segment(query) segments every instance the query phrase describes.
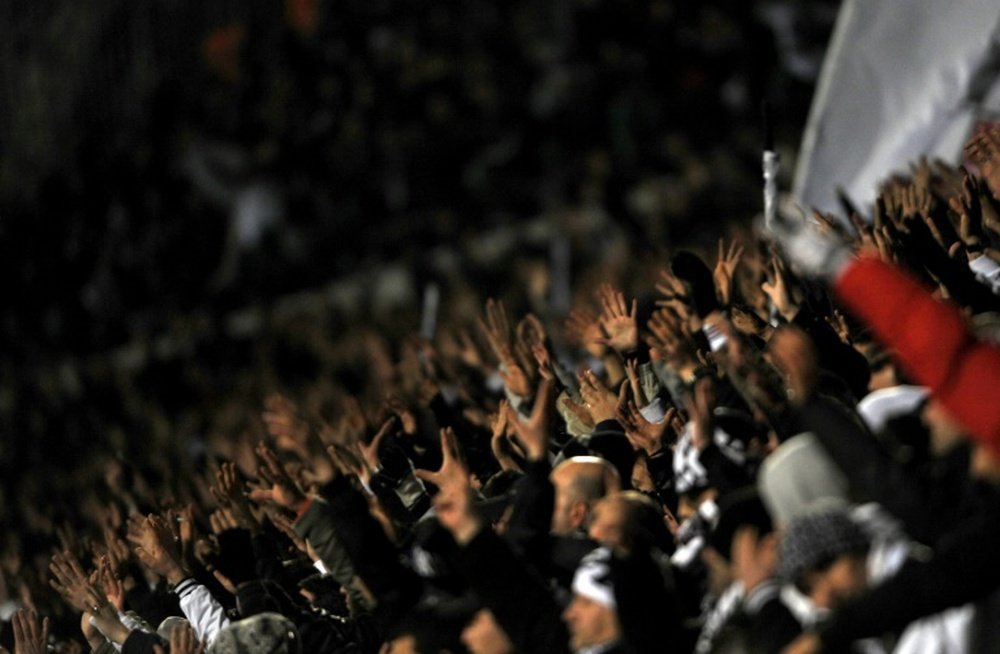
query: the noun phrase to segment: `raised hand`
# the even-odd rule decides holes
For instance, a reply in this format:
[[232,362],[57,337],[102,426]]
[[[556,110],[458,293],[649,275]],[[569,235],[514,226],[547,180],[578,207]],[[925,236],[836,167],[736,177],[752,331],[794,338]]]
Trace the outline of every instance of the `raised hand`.
[[665,298],[656,302],[657,306],[671,308],[687,325],[694,314],[692,307],[690,295],[684,283],[669,270],[664,269],[659,272],[661,281],[655,284],[655,289]]
[[779,314],[791,321],[799,310],[793,296],[791,285],[788,278],[788,272],[782,259],[776,255],[772,255],[771,265],[768,271],[768,279],[760,285],[764,293],[770,298]]
[[588,410],[595,425],[603,421],[616,418],[619,405],[623,403],[627,386],[623,384],[617,397],[592,371],[588,370],[579,376],[580,386],[580,391],[584,401],[584,405]]
[[897,244],[894,236],[895,228],[891,226],[891,222],[873,231],[872,234],[875,252],[884,262],[895,262],[897,259]]
[[490,424],[491,430],[491,450],[502,470],[521,470],[509,453],[510,444],[507,438],[508,428],[508,402],[504,399],[500,404],[497,413],[491,416]]
[[530,346],[537,344],[545,343],[547,339],[547,333],[543,324],[533,313],[527,313],[518,324],[516,330],[516,335],[519,340]]
[[713,275],[719,300],[723,306],[728,306],[732,298],[732,287],[735,273],[745,248],[734,239],[726,249],[723,239],[719,239],[717,261],[716,265],[713,271]]
[[104,538],[107,556],[112,569],[117,575],[122,574],[131,557],[131,553],[126,543],[120,539],[112,528],[106,527],[104,530]]
[[630,309],[627,304],[623,293],[614,289],[610,284],[602,284],[598,293],[603,309],[600,318],[600,324],[606,337],[599,342],[611,347],[621,354],[635,349],[638,345],[638,329],[636,320],[637,310],[637,301],[633,299]]
[[59,593],[67,603],[78,611],[95,614],[103,602],[94,601],[93,594],[97,592],[93,587],[77,558],[68,550],[54,554],[49,565],[49,569],[54,578],[49,582],[51,587]]
[[123,583],[114,570],[108,557],[104,556],[100,560],[97,571],[97,577],[100,587],[108,601],[120,612],[124,611],[125,595],[125,591]]
[[[499,374],[505,386],[516,395],[523,397],[530,396],[532,391],[533,362],[530,343],[521,339],[515,339],[506,311],[502,302],[490,298],[486,305],[486,318],[478,318],[478,324],[500,365]],[[518,331],[523,335],[534,332],[534,325],[530,321]]]
[[340,474],[353,474],[367,484],[380,465],[379,448],[386,437],[392,433],[397,424],[397,417],[392,415],[381,427],[369,443],[365,443],[362,439],[348,447],[332,444],[326,449]]
[[167,518],[172,527],[176,527],[175,534],[179,541],[182,558],[185,562],[190,562],[193,556],[193,549],[196,536],[195,531],[196,527],[194,517],[194,503],[190,503],[175,510],[167,511]]
[[333,464],[336,471],[339,475],[356,477],[360,479],[365,478],[365,465],[356,450],[339,444],[334,443],[327,446],[326,451]]
[[369,471],[374,472],[380,466],[379,448],[384,440],[388,436],[393,432],[397,425],[397,420],[394,415],[385,421],[369,443],[359,442],[356,445],[356,450],[365,465]]
[[217,510],[209,514],[209,524],[213,534],[218,535],[225,531],[240,528],[240,524],[235,517],[231,508],[225,507]]
[[532,355],[534,356],[539,374],[542,379],[551,381],[555,379],[555,374],[551,355],[544,343],[538,343],[532,346]]
[[649,422],[642,414],[639,408],[635,403],[630,401],[626,405],[618,407],[617,418],[619,422],[625,429],[626,436],[635,449],[641,449],[651,456],[663,450],[663,436],[670,422],[670,411],[677,412],[671,406],[665,419],[658,423]]
[[181,564],[181,559],[173,532],[167,522],[159,516],[151,514],[139,523],[137,532],[130,530],[129,539],[133,546],[134,551],[140,562],[157,574],[166,578],[168,583],[175,584],[180,582],[186,576]]
[[994,198],[1000,200],[1000,128],[995,126],[977,133],[966,143],[965,152],[969,159],[979,167],[981,174],[992,193]]
[[967,174],[963,180],[961,194],[950,198],[949,203],[950,208],[959,216],[959,236],[965,248],[970,259],[977,257],[982,253],[984,236],[983,227],[983,203],[975,180]]
[[483,358],[478,345],[469,332],[463,328],[443,328],[437,339],[440,351],[447,358],[457,360],[467,367],[481,370],[484,366]]
[[541,321],[533,313],[528,313],[517,325],[515,336],[514,353],[519,364],[532,380],[537,377],[536,362],[533,352],[536,347],[544,347],[548,339],[546,331]]
[[854,241],[854,235],[849,232],[841,221],[833,213],[824,213],[814,208],[812,214],[812,216],[817,225],[825,232],[836,235],[845,241]]
[[489,297],[487,301],[485,318],[478,318],[477,323],[498,361],[505,362],[512,359],[512,339],[513,333],[503,302]]
[[[856,231],[857,235],[853,240],[854,246],[858,248],[874,248],[873,230],[872,225],[868,224],[858,213],[852,213],[849,218]],[[884,212],[884,204],[879,197],[876,201],[876,215],[879,211]]]
[[547,456],[549,440],[553,389],[553,383],[544,379],[540,384],[536,392],[531,414],[527,421],[523,421],[509,404],[502,404],[501,409],[506,416],[507,425],[514,430],[519,442],[524,448],[528,459],[532,461],[541,461]]
[[288,517],[278,512],[274,512],[270,517],[273,524],[289,538],[297,549],[304,554],[308,554],[309,549],[305,540],[295,532],[292,522]]
[[482,522],[475,514],[472,507],[470,476],[460,457],[457,440],[453,431],[449,428],[441,429],[442,464],[438,471],[415,470],[416,476],[437,486],[438,492],[434,499],[437,517],[442,526],[449,530],[460,545],[464,545],[471,541],[482,527]]
[[171,632],[169,654],[203,654],[206,648],[206,641],[199,641],[196,633],[189,623],[184,623],[175,627]]
[[697,348],[687,331],[683,320],[671,308],[664,308],[655,312],[647,324],[651,335],[647,342],[651,348],[656,351],[663,361],[670,365],[681,374],[697,366]]
[[209,488],[220,506],[229,508],[233,517],[238,523],[240,527],[254,532],[259,531],[259,524],[249,504],[243,483],[235,463],[223,461],[216,475],[216,483]]
[[640,364],[634,359],[629,359],[625,361],[625,370],[627,378],[634,400],[641,405],[645,405],[646,401],[642,388],[638,369]]
[[530,378],[522,366],[512,359],[504,363],[498,374],[506,387],[512,392],[520,397],[527,397],[531,395],[532,389]]
[[441,429],[440,434],[440,443],[442,454],[442,465],[437,471],[417,470],[417,476],[436,485],[439,489],[451,485],[467,485],[469,481],[469,474],[460,456],[460,451],[454,431],[450,427]]
[[389,395],[386,399],[386,407],[391,411],[399,418],[402,430],[407,436],[414,436],[417,432],[417,422],[416,417],[412,409],[408,406],[396,395]]
[[258,474],[270,488],[252,490],[248,498],[256,502],[272,502],[284,508],[294,510],[305,500],[305,496],[285,470],[274,454],[262,441],[255,450],[262,464],[258,469]]
[[14,613],[11,621],[14,635],[14,654],[46,654],[49,631],[49,618],[45,617],[39,624],[37,613],[29,609],[20,609]]
[[[114,642],[120,644],[124,642],[129,632],[119,619],[117,609],[96,587],[84,572],[77,559],[68,551],[53,555],[49,568],[55,578],[49,583],[73,608],[93,618],[104,634]],[[98,575],[94,574],[95,581]]]
[[599,321],[599,317],[586,308],[577,308],[572,310],[564,324],[566,338],[569,343],[586,351],[593,356],[599,358],[605,353],[606,349],[602,342],[604,338]]

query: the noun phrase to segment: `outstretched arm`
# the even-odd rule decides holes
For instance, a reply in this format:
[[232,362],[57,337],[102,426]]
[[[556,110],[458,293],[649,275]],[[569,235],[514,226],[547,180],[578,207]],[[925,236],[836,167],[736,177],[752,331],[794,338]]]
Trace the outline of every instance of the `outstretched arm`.
[[916,281],[897,267],[872,258],[859,258],[846,266],[837,277],[833,289],[852,312],[868,324],[881,342],[892,348],[904,369],[918,382],[927,386],[948,411],[967,428],[972,436],[988,445],[994,453],[1000,455],[1000,403],[995,402],[995,391],[1000,385],[1000,347],[980,341],[971,332],[960,310],[955,306],[938,301]]

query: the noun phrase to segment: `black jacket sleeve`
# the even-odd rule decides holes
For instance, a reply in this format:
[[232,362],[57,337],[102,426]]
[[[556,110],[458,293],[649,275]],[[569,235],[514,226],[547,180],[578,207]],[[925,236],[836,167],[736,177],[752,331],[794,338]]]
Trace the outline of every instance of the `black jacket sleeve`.
[[791,323],[802,329],[810,336],[817,350],[820,367],[834,374],[845,382],[854,396],[855,400],[859,400],[867,394],[870,374],[867,362],[863,355],[854,348],[843,342],[826,322],[805,305],[799,311]]
[[459,565],[474,590],[507,634],[517,651],[524,654],[568,652],[568,633],[562,620],[559,606],[538,577],[514,555],[509,546],[490,530],[483,528],[473,540],[459,551]]
[[1000,549],[1000,506],[995,499],[992,505],[975,518],[968,521],[941,543],[933,558],[926,562],[910,561],[899,573],[873,589],[857,600],[840,608],[818,631],[826,651],[838,651],[852,641],[899,630],[914,620],[984,598],[1000,585],[1000,566],[996,565],[996,554]]
[[549,478],[551,467],[547,461],[533,462],[527,462],[524,477],[517,482],[517,489],[510,518],[505,536],[517,554],[539,570],[546,570],[550,556],[550,532],[554,507],[554,488]]
[[947,475],[950,460],[933,462],[920,468],[907,469],[894,459],[885,447],[844,407],[828,399],[817,396],[808,400],[801,410],[801,419],[804,427],[813,432],[848,480],[852,497],[859,502],[876,501],[903,523],[909,536],[921,542],[931,545],[954,525],[958,515],[955,509],[964,502],[964,474]]
[[647,548],[641,548],[627,557],[613,557],[611,561],[611,575],[620,626],[627,650],[633,654],[662,653],[667,643],[677,642],[682,633],[680,604],[672,588],[668,587],[663,574]]
[[359,577],[363,580],[378,602],[376,616],[384,628],[389,629],[400,620],[419,598],[422,591],[422,581],[413,571],[403,565],[397,549],[387,537],[381,526],[369,512],[367,502],[363,495],[353,488],[345,477],[326,486],[327,507],[325,514]]

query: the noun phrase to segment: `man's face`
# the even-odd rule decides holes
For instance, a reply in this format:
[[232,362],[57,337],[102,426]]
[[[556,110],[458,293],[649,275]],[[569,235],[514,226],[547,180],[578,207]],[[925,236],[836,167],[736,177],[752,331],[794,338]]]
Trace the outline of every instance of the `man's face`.
[[624,546],[625,516],[625,508],[623,502],[613,499],[605,499],[598,502],[594,507],[591,513],[591,520],[588,535],[594,540],[613,549],[620,549]]
[[461,641],[472,654],[509,654],[515,650],[503,629],[496,622],[491,612],[487,609],[480,609],[461,633]]
[[567,469],[559,469],[554,472],[551,478],[554,488],[554,503],[551,530],[552,534],[565,535],[571,535],[584,524],[588,512],[586,503],[576,497],[572,488],[572,472]]
[[700,555],[708,574],[708,578],[709,588],[713,594],[720,595],[724,592],[734,580],[732,565],[711,546],[705,546],[702,550]]
[[570,648],[575,651],[585,647],[601,644],[616,639],[621,635],[616,612],[613,609],[581,595],[574,595],[573,599],[562,615],[570,633]]
[[934,399],[930,399],[925,405],[921,413],[921,419],[928,429],[932,453],[936,456],[943,456],[958,444],[965,438],[965,431],[959,423],[953,419],[941,403]]
[[379,654],[417,654],[416,639],[412,634],[404,634],[390,641],[385,642],[379,650]]
[[814,573],[810,582],[810,590],[809,597],[818,607],[832,609],[857,596],[864,592],[868,584],[867,558],[864,554],[854,553],[840,556],[831,566],[822,572]]

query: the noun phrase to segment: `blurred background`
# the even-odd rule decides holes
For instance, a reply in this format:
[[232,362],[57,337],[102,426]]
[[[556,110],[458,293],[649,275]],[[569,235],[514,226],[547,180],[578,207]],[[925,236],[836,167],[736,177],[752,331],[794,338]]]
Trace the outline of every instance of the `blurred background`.
[[103,450],[139,461],[165,443],[183,440],[195,452],[213,438],[246,430],[245,410],[274,388],[294,389],[321,377],[357,394],[372,350],[393,352],[395,340],[418,329],[427,287],[439,289],[441,320],[470,320],[487,295],[507,296],[512,305],[559,320],[591,277],[641,278],[640,268],[680,245],[713,249],[717,238],[748,224],[760,208],[761,102],[772,105],[777,146],[790,172],[839,2],[832,0],[709,1],[627,0],[210,0],[37,0],[3,3],[0,13],[0,261],[5,292],[0,359],[0,518],[8,525],[60,517],[16,514],[17,500],[73,494],[89,456]]

